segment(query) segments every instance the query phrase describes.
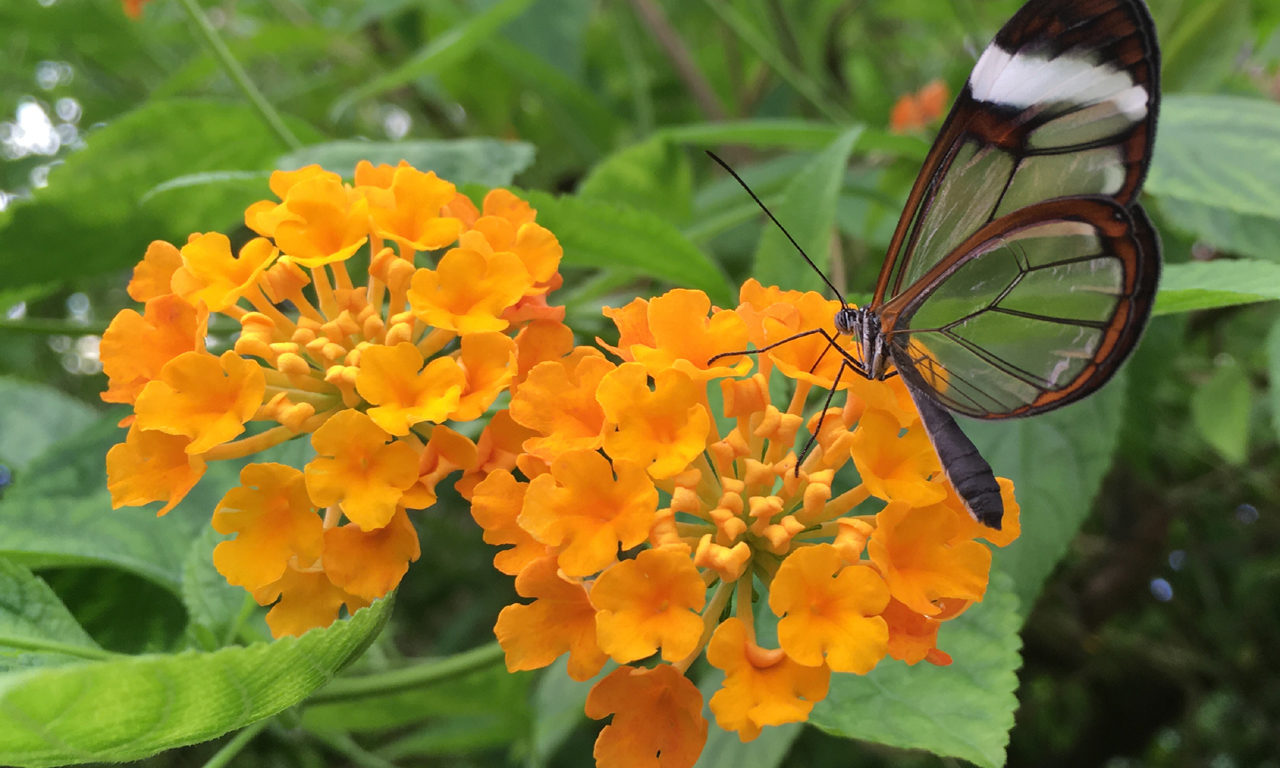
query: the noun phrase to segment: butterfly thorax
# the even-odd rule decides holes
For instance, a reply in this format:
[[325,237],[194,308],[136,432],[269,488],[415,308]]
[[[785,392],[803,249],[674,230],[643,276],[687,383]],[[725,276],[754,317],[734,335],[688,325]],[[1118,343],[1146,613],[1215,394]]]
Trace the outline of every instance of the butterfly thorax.
[[864,369],[858,372],[870,379],[877,380],[886,378],[890,358],[881,329],[879,316],[865,307],[856,308],[846,306],[837,311],[834,321],[837,331],[842,335],[850,336],[858,346]]

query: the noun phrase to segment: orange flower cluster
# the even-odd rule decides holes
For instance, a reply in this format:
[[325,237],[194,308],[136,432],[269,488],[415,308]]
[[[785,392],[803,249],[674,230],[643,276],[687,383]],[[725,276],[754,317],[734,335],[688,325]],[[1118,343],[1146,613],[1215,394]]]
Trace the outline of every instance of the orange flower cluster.
[[[181,248],[157,240],[136,267],[128,291],[145,309],[120,311],[102,338],[101,357],[110,381],[103,400],[133,405],[128,434],[107,456],[108,483],[114,507],[163,501],[163,515],[190,491],[211,461],[244,457],[306,434],[316,455],[303,469],[273,463],[250,463],[213,513],[214,529],[234,537],[216,546],[213,562],[230,583],[245,587],[261,605],[274,604],[267,621],[275,635],[296,635],[334,620],[343,606],[352,611],[393,590],[419,552],[418,538],[406,512],[435,504],[437,482],[461,470],[461,488],[474,487],[495,460],[492,438],[477,443],[445,424],[477,419],[558,341],[571,337],[560,307],[547,306],[546,294],[559,285],[560,244],[528,204],[503,189],[488,193],[480,209],[435,173],[361,162],[351,184],[317,166],[272,174],[269,185],[278,198],[249,206],[244,222],[259,235],[235,250],[222,233],[194,233]],[[241,326],[231,349],[210,350],[207,329],[211,312],[232,318]]]
[[909,133],[923,130],[944,114],[950,98],[949,89],[943,81],[935,80],[922,87],[919,91],[902,95],[890,110],[890,131],[894,133]]
[[[1000,479],[1006,510],[1003,531],[987,529],[972,519],[946,480],[902,380],[870,381],[850,374],[839,379],[843,404],[815,414],[807,408],[836,383],[841,358],[814,334],[760,354],[709,360],[719,353],[769,345],[806,329],[831,326],[839,304],[814,293],[786,292],[749,281],[735,310],[714,310],[704,293],[680,290],[605,311],[621,332],[612,361],[596,348],[575,347],[533,366],[492,430],[506,457],[473,491],[473,515],[489,543],[506,546],[493,561],[527,601],[503,609],[494,628],[511,671],[544,667],[566,652],[571,677],[591,679],[610,659],[621,665],[596,684],[585,705],[590,717],[612,719],[599,736],[594,753],[599,766],[692,766],[707,739],[702,697],[684,672],[702,653],[726,678],[709,703],[718,725],[750,741],[766,726],[804,720],[827,693],[831,672],[866,674],[884,657],[946,665],[951,659],[936,646],[938,627],[984,595],[992,555],[977,537],[1002,546],[1018,536],[1018,510],[1009,481]],[[816,443],[797,468],[797,449],[816,428]],[[766,621],[776,626],[777,648],[757,634]],[[773,405],[774,392],[791,388],[785,409]]]

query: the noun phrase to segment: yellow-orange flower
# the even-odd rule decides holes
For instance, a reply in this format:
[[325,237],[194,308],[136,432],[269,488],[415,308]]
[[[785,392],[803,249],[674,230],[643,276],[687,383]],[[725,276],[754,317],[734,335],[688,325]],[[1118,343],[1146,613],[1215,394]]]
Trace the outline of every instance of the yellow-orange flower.
[[319,456],[307,464],[305,471],[306,487],[312,500],[318,507],[341,503],[346,516],[364,531],[372,531],[386,526],[393,516],[404,492],[417,482],[419,454],[409,443],[392,440],[368,415],[348,409],[332,417],[312,435],[312,444]]
[[539,434],[524,442],[524,450],[548,463],[564,453],[576,450],[595,449],[603,446],[607,422],[602,404],[595,397],[602,378],[616,367],[601,356],[583,356],[575,360],[544,362],[534,367],[512,398],[510,412],[514,421]]
[[893,597],[919,613],[933,616],[942,610],[935,604],[940,598],[981,599],[985,590],[992,554],[985,546],[964,536],[963,520],[955,510],[944,505],[915,508],[896,501],[877,514],[877,526],[867,546],[871,559],[881,571]]
[[456,248],[447,252],[441,259],[436,269],[423,269],[414,274],[408,296],[415,314],[426,324],[462,333],[506,330],[509,322],[502,316],[505,309],[515,304],[535,283],[518,257],[505,251],[486,255],[474,250]]
[[253,590],[264,588],[282,578],[290,559],[297,557],[308,563],[321,555],[323,541],[323,526],[307,494],[302,472],[285,464],[249,464],[240,472],[241,485],[228,492],[214,512],[212,525],[221,534],[236,534],[235,538],[216,545],[213,556],[214,564],[230,583]]
[[708,725],[701,713],[702,697],[696,686],[671,665],[660,664],[653,668],[619,667],[595,685],[588,695],[585,707],[586,714],[595,720],[613,715],[612,722],[600,732],[593,754],[600,768],[630,768],[634,766],[656,766],[660,768],[690,768],[697,760],[706,741]]
[[148,383],[138,396],[135,406],[138,428],[189,437],[193,441],[185,448],[189,454],[200,454],[239,435],[262,403],[265,381],[261,368],[229,350],[220,357],[193,351],[178,355],[163,366],[159,378]]
[[707,649],[707,659],[714,666],[724,671],[726,676],[723,686],[711,699],[711,707],[721,728],[737,731],[742,741],[751,741],[760,734],[762,727],[806,720],[814,704],[826,697],[831,671],[825,666],[805,666],[790,658],[780,649],[764,649],[754,643],[741,620],[732,617],[718,627]]
[[203,352],[207,312],[171,294],[163,294],[148,300],[142,316],[133,310],[123,310],[113,319],[102,338],[99,351],[104,371],[109,379],[108,390],[101,395],[105,402],[133,403],[147,383],[157,378],[166,364],[183,352]]
[[[122,309],[105,333],[100,352],[110,382],[103,400],[134,405],[120,423],[131,431],[108,455],[108,485],[114,506],[160,503],[160,515],[175,507],[215,460],[246,458],[296,438],[309,438],[317,454],[305,469],[253,463],[218,507],[214,527],[236,535],[219,548],[214,562],[229,581],[246,587],[263,606],[274,635],[303,633],[392,591],[421,552],[410,516],[437,503],[437,485],[456,474],[458,491],[469,498],[487,474],[523,466],[526,478],[546,471],[547,463],[522,455],[521,443],[537,436],[500,410],[474,441],[450,423],[483,419],[497,401],[542,360],[560,361],[572,346],[572,333],[546,295],[561,284],[559,242],[535,221],[537,211],[508,191],[490,191],[481,211],[450,182],[403,162],[395,166],[356,166],[354,186],[317,165],[270,175],[271,198],[246,208],[244,223],[258,235],[233,254],[230,238],[215,232],[192,234],[181,248],[155,240],[135,269],[128,291],[146,310]],[[486,485],[477,515],[492,542],[518,545],[494,559],[514,575],[548,549],[517,525],[527,484],[507,476],[519,490],[514,506],[493,496],[512,488]],[[205,338],[211,312],[240,325],[238,333]]]
[[705,586],[687,553],[678,549],[643,550],[635,559],[623,561],[603,573],[591,589],[591,601],[597,610],[597,635],[601,649],[621,664],[648,657],[661,648],[663,659],[678,662],[696,649],[704,625],[698,613],[705,604]]
[[629,460],[645,466],[654,478],[670,477],[684,470],[705,448],[711,417],[698,399],[704,388],[679,370],[666,370],[656,375],[655,389],[651,392],[643,366],[629,362],[603,376],[595,396],[605,411],[606,418],[617,424],[617,430],[606,437],[605,446],[611,456]]
[[518,574],[528,565],[546,554],[546,547],[540,543],[527,531],[516,522],[522,508],[528,484],[517,481],[511,473],[504,469],[496,469],[474,487],[471,508],[473,519],[484,529],[483,541],[496,546],[514,545],[495,553],[494,566],[501,572],[513,576]]
[[411,343],[403,342],[393,347],[377,346],[366,349],[362,355],[355,384],[358,392],[366,401],[375,405],[367,414],[377,425],[392,435],[407,435],[411,426],[425,421],[438,422],[446,420],[459,405],[467,376],[452,357],[435,358],[425,365],[421,351]]
[[594,451],[573,451],[552,461],[550,473],[533,478],[529,485],[518,523],[546,546],[559,548],[558,565],[570,577],[584,577],[595,573],[616,561],[618,548],[627,549],[645,541],[648,536],[658,493],[641,466],[622,460],[612,463]]
[[441,215],[442,208],[456,197],[455,185],[441,179],[433,172],[424,173],[403,162],[393,169],[388,189],[387,205],[380,205],[375,197],[370,210],[375,232],[382,237],[402,243],[402,249],[428,251],[444,247],[456,241],[462,231],[462,223],[456,218]]
[[885,654],[888,638],[887,624],[880,616],[889,602],[889,589],[873,570],[863,565],[845,565],[835,547],[827,543],[798,549],[783,562],[772,582],[769,599],[769,606],[778,617],[778,640],[788,656],[803,665],[816,667],[826,663],[832,671],[867,674]]
[[112,498],[113,507],[142,505],[155,501],[167,502],[156,514],[164,515],[183,499],[205,473],[206,463],[199,455],[194,456],[186,451],[191,440],[183,436],[131,428],[124,442],[111,447],[107,455],[108,488]]
[[219,233],[213,232],[193,237],[181,250],[182,265],[175,270],[171,278],[172,292],[191,302],[201,302],[213,312],[221,312],[232,305],[254,286],[258,277],[275,258],[278,252],[267,238],[254,238],[241,248],[238,257],[232,257],[229,238]]
[[565,653],[569,653],[568,672],[575,680],[586,680],[594,676],[603,666],[607,656],[598,648],[595,629],[595,612],[583,585],[558,575],[555,556],[547,556],[534,561],[524,568],[516,578],[516,590],[523,597],[535,599],[532,604],[507,606],[499,614],[495,628],[496,637],[506,653],[506,663],[510,671],[543,668]]

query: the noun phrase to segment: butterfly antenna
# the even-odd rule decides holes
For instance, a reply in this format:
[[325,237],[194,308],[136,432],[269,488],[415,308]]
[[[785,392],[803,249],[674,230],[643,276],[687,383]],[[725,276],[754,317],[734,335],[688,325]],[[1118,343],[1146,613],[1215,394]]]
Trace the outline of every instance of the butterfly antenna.
[[706,154],[728,172],[731,176],[747,193],[786,237],[793,246],[833,292],[842,305],[848,306],[848,302],[844,298],[841,292],[828,278],[825,274],[805,252],[795,239],[745,182],[725,161],[709,150],[706,150]]

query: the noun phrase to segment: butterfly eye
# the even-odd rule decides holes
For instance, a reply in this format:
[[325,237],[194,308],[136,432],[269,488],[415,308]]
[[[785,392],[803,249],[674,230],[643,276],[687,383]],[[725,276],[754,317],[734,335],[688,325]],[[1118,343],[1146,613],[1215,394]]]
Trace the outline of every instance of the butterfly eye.
[[834,322],[837,332],[842,335],[857,337],[860,333],[861,322],[859,314],[856,310],[845,307],[839,310],[835,315]]

